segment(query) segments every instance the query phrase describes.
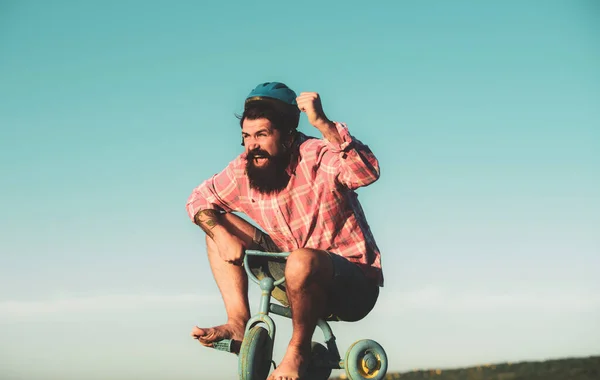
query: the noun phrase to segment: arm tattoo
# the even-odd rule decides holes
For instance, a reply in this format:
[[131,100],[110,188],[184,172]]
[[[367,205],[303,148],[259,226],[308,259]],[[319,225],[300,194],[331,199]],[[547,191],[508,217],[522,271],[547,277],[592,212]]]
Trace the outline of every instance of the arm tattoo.
[[216,210],[210,209],[202,210],[195,214],[194,220],[195,224],[197,224],[209,237],[213,238],[214,236],[212,229],[219,224],[219,214]]

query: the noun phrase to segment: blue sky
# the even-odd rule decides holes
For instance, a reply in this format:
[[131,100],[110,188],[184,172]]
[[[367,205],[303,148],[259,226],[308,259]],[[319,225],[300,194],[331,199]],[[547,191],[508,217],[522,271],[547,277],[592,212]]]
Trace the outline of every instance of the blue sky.
[[[3,379],[234,379],[237,358],[199,346],[189,335],[192,325],[208,326],[224,322],[225,315],[205,257],[202,232],[188,221],[184,205],[192,189],[241,152],[237,119],[244,97],[259,82],[278,80],[300,91],[319,91],[330,118],[347,123],[353,135],[370,146],[381,162],[382,179],[358,192],[381,250],[386,284],[374,313],[359,323],[333,325],[342,352],[356,339],[371,338],[381,342],[389,354],[391,371],[596,354],[600,353],[600,95],[600,7],[594,1],[412,2],[260,2],[0,1],[0,229],[0,374]],[[280,359],[291,332],[288,322],[279,318],[275,359]],[[318,132],[302,118],[301,131],[318,137]],[[258,292],[251,290],[252,308],[257,306]]]

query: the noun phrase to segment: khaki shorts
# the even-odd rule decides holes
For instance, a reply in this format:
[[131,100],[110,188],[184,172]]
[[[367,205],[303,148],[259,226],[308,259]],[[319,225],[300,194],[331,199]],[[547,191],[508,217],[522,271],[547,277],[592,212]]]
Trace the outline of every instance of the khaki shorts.
[[[336,320],[352,322],[364,318],[373,308],[378,298],[379,292],[379,285],[367,278],[359,267],[342,256],[328,252],[333,264],[333,286],[328,298],[327,320]],[[276,280],[284,276],[285,266],[285,259],[252,256],[247,259],[252,273],[259,279],[270,276]],[[267,252],[282,252],[268,235],[256,228],[254,237],[255,249]],[[284,306],[289,306],[284,283],[274,289],[272,296]]]

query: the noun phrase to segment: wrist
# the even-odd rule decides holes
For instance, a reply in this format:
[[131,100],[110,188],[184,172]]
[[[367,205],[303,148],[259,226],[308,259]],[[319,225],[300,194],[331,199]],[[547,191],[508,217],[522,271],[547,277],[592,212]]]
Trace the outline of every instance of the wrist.
[[313,123],[313,126],[321,131],[321,132],[326,131],[333,129],[337,129],[335,127],[335,123],[330,120],[326,118],[322,118],[317,120]]

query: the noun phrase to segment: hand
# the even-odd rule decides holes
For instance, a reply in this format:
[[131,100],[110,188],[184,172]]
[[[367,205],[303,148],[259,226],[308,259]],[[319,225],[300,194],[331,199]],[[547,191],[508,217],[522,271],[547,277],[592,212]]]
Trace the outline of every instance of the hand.
[[244,245],[241,239],[234,235],[228,232],[220,234],[216,234],[214,239],[218,249],[219,255],[223,260],[229,263],[234,265],[241,266],[243,262],[244,253]]
[[320,130],[325,127],[330,127],[331,122],[326,116],[323,110],[320,98],[318,93],[314,92],[302,92],[296,99],[298,107],[301,111],[306,113],[310,124],[314,126]]

